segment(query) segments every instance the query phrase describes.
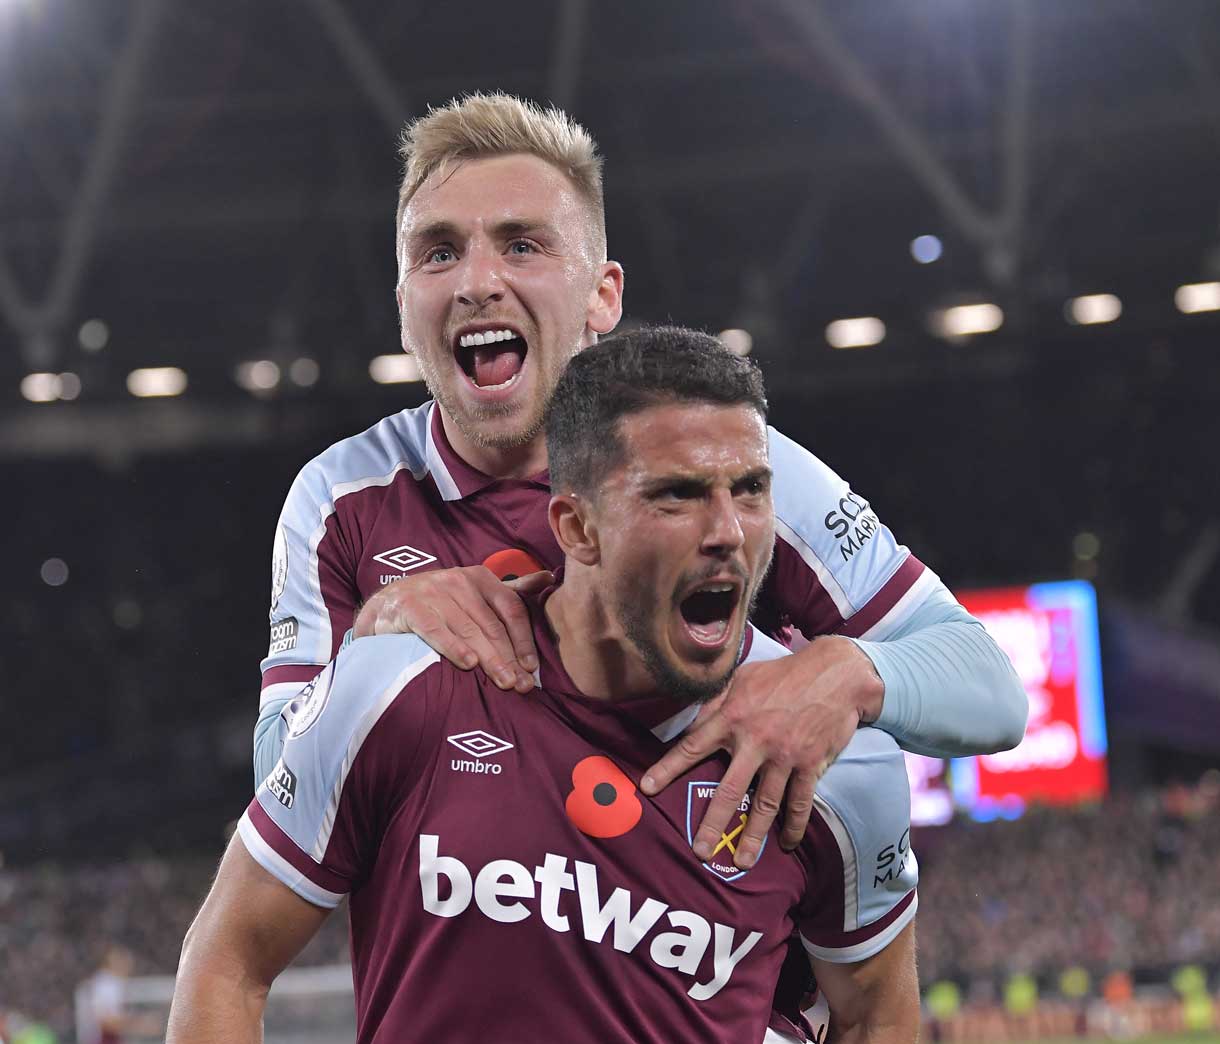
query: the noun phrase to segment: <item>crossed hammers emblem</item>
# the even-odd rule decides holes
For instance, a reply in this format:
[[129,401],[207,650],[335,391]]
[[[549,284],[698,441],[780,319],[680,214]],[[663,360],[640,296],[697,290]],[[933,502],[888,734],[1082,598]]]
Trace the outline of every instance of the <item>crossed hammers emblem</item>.
[[736,855],[736,846],[734,842],[743,830],[749,817],[743,813],[739,815],[740,823],[728,833],[722,832],[720,840],[711,854],[713,858],[722,848],[727,848],[732,855]]

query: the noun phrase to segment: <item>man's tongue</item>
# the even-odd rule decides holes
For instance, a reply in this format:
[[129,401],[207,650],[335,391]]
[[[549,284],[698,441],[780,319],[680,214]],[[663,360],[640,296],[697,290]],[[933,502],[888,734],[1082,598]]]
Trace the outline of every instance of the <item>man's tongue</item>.
[[473,379],[475,384],[481,387],[488,387],[503,384],[515,375],[522,368],[524,357],[524,344],[519,340],[501,342],[491,345],[475,347],[473,359]]

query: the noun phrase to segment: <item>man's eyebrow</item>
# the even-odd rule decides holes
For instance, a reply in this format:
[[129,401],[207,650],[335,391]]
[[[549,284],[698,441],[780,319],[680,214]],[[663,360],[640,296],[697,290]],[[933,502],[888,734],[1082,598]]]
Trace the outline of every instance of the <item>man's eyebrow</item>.
[[773,472],[770,466],[764,465],[749,471],[735,480],[735,484],[752,481],[764,481],[769,480],[773,477]]
[[409,232],[406,238],[409,245],[414,246],[438,240],[455,238],[457,231],[456,225],[451,222],[442,220],[432,222]]
[[554,225],[544,218],[512,218],[500,222],[492,226],[492,232],[499,238],[506,239],[528,233],[554,233]]

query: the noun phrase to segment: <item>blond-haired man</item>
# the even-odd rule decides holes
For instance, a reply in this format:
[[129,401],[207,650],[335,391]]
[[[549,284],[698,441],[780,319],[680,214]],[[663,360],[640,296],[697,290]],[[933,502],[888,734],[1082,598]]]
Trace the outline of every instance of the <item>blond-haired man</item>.
[[[521,593],[543,586],[562,560],[546,518],[550,496],[541,428],[549,399],[569,358],[615,328],[622,314],[623,269],[607,258],[600,161],[589,133],[563,114],[496,93],[457,100],[410,124],[403,138],[404,173],[397,216],[398,297],[403,348],[417,359],[435,401],[392,416],[328,450],[303,468],[288,496],[274,542],[271,629],[255,743],[256,777],[271,778],[288,731],[299,727],[300,694],[333,658],[346,636],[412,631],[457,666],[479,670],[504,690],[531,691],[538,659]],[[750,867],[784,804],[782,845],[795,846],[806,830],[818,779],[863,722],[891,732],[907,750],[948,756],[1013,747],[1024,733],[1025,695],[1006,658],[933,573],[897,542],[864,499],[818,459],[773,429],[770,433],[777,525],[774,564],[761,593],[756,620],[783,642],[795,628],[814,641],[789,658],[746,666],[678,743],[637,781],[651,794],[719,748],[733,759],[691,841],[696,854],[707,859],[748,801],[749,822],[734,835],[735,863]],[[690,626],[700,639],[714,644],[726,625],[713,606]]]

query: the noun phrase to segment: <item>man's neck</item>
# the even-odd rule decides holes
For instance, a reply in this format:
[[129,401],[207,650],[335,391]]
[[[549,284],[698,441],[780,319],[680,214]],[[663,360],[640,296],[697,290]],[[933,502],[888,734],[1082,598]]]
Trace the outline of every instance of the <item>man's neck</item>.
[[613,624],[603,604],[595,592],[566,575],[565,580],[544,603],[543,609],[557,640],[558,653],[564,669],[580,693],[591,698],[618,701],[651,694],[656,690],[655,682],[634,650]]
[[525,444],[508,447],[485,446],[469,439],[443,408],[439,412],[444,433],[454,452],[469,465],[486,475],[499,479],[521,479],[530,477],[544,471],[547,466],[545,438],[541,434]]

